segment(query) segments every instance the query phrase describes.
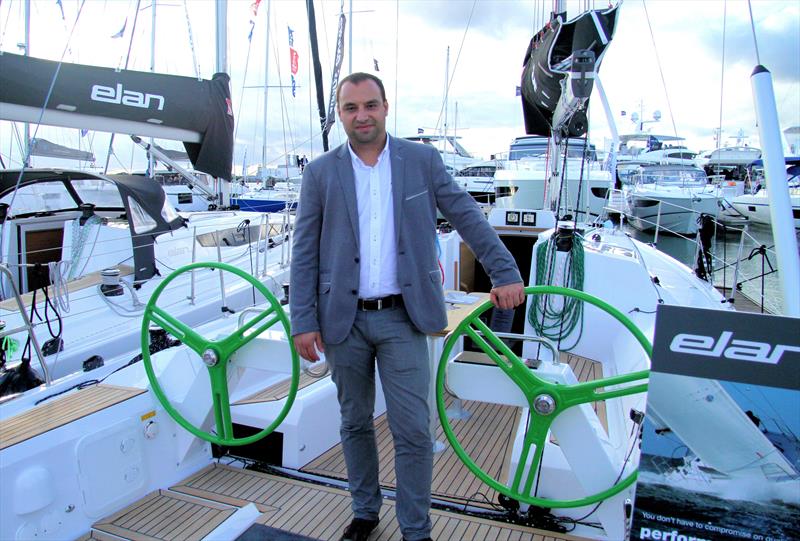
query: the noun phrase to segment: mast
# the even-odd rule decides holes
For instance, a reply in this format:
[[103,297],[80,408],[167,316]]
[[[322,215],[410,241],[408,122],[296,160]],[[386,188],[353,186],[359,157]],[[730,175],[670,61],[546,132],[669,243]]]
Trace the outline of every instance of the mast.
[[264,97],[264,120],[262,146],[262,155],[260,175],[263,187],[266,179],[267,149],[267,122],[269,77],[269,44],[270,30],[271,0],[268,0],[267,5],[266,25],[265,68]]
[[449,70],[450,48],[448,45],[446,53],[446,62],[444,96],[444,114],[443,137],[440,145],[443,158],[444,159],[446,155],[447,139],[448,102],[449,96]]
[[322,135],[323,151],[326,152],[329,150],[328,139],[325,129],[326,117],[326,112],[324,102],[324,91],[322,85],[322,70],[319,56],[314,7],[313,0],[306,0],[309,26],[309,34],[311,45],[312,58],[316,88],[317,100],[317,104]]
[[[24,4],[24,23],[25,27],[24,36],[24,56],[29,56],[30,42],[30,0],[26,0]],[[23,163],[23,168],[27,168],[31,166],[30,159],[30,125],[27,121],[24,125],[24,141],[25,141],[23,150],[24,154]]]
[[350,25],[348,29],[348,74],[352,73],[352,41],[353,25],[353,4],[352,0],[349,0],[349,17]]
[[800,260],[797,241],[794,231],[792,209],[786,174],[786,170],[771,74],[767,68],[758,64],[751,75],[751,84],[755,102],[755,106],[763,159],[772,229],[776,252],[786,315],[800,318]]
[[[151,44],[150,69],[151,73],[155,73],[155,58],[156,36],[156,22],[157,0],[152,0],[151,9]],[[148,152],[147,156],[148,160],[148,165],[147,170],[152,177],[155,178],[155,160],[152,152]],[[155,139],[151,136],[150,141],[151,149],[155,144]]]
[[216,73],[228,73],[227,38],[227,0],[217,0],[216,5]]
[[[216,39],[215,43],[216,47],[216,73],[229,73],[228,69],[227,24],[227,0],[218,0],[215,4],[216,26],[215,35]],[[221,207],[226,208],[230,206],[230,182],[218,181],[218,200]],[[242,173],[246,176],[246,170]]]

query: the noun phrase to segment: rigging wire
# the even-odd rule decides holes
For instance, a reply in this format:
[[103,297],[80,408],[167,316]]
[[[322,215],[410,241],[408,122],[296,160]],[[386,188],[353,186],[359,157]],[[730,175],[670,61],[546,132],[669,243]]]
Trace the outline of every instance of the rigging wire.
[[658,67],[661,78],[665,96],[669,110],[675,136],[677,137],[677,130],[675,122],[675,118],[669,97],[660,59],[656,45],[651,23],[645,0],[643,0],[642,3],[645,13],[648,26],[656,57]]
[[187,0],[184,0],[184,12],[186,20],[189,43],[192,54],[193,61],[193,65],[195,72],[195,76],[197,77],[198,81],[201,80],[200,71],[200,66],[197,57],[193,38],[192,27],[188,7]]
[[[449,96],[450,87],[454,78],[467,34],[468,33],[477,2],[477,0],[473,0],[472,6],[465,30],[461,41],[452,72],[448,77],[446,88],[445,95]],[[443,101],[442,105],[440,109],[439,116],[435,125],[435,130],[438,131],[440,127],[441,120],[447,103]]]
[[[244,100],[244,91],[246,87],[246,80],[248,71],[250,55],[252,48],[252,38],[248,42],[247,51],[242,79],[242,83],[236,115],[236,119],[241,119],[241,111]],[[235,122],[234,135],[234,143],[237,139],[238,131],[241,122]],[[269,53],[268,43],[265,49],[267,55]],[[241,173],[246,177],[246,170]],[[265,91],[266,93],[266,86]]]
[[720,101],[719,120],[716,147],[721,148],[722,123],[723,113],[723,93],[724,85],[725,63],[725,46],[726,38],[727,16],[727,0],[723,1],[723,23],[722,46],[721,73],[720,88]]
[[758,64],[761,65],[760,55],[758,45],[756,34],[755,30],[754,21],[752,10],[751,0],[747,0],[748,7],[752,33],[755,50]]
[[396,113],[400,110],[398,109],[399,101],[398,86],[399,70],[399,0],[396,0],[395,5],[396,5],[395,16],[396,27],[395,36],[395,66],[394,105],[395,109],[394,120],[394,135],[397,136],[397,122],[399,115]]
[[[67,40],[65,47],[57,64],[50,83],[44,102],[41,107],[34,132],[32,137],[35,138],[41,125],[41,122],[54,89],[55,83],[59,75],[62,64],[78,22],[80,18],[83,8],[87,0],[81,0],[72,29]],[[20,170],[14,190],[9,204],[9,208],[13,208],[14,202],[22,180],[24,175],[25,169],[24,164],[28,164],[30,159],[30,148],[27,148],[25,158],[23,162],[23,166]]]
[[[128,68],[131,55],[133,42],[140,9],[141,0],[137,0],[133,22],[126,56],[124,69]],[[106,157],[106,162],[103,173],[107,174],[111,157],[114,156],[122,168],[125,169],[124,165],[114,152],[113,145],[115,137],[115,133],[112,132],[110,137],[108,150]],[[132,160],[130,169],[132,169],[133,158]]]

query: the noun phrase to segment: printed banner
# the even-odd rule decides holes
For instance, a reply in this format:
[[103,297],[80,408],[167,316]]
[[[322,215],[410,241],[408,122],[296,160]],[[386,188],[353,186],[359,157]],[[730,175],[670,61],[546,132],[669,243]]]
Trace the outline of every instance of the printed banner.
[[643,430],[641,456],[630,539],[683,541],[726,540],[779,540],[800,539],[800,368],[800,320],[795,318],[660,305],[658,309],[646,418]]

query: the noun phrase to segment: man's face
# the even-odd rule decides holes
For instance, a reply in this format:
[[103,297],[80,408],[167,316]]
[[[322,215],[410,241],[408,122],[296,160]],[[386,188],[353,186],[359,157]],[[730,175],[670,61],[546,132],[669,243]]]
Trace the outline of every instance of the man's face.
[[355,84],[348,82],[344,83],[340,89],[338,104],[339,117],[349,140],[362,144],[369,144],[380,140],[385,135],[385,120],[388,113],[388,103],[382,99],[380,89],[374,81],[366,80]]

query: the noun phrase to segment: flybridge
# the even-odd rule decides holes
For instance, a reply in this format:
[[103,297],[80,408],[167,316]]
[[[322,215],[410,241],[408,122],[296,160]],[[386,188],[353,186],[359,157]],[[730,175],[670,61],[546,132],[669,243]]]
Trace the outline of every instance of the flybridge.
[[118,83],[115,87],[105,86],[96,84],[92,86],[91,95],[92,100],[101,102],[124,105],[133,107],[149,109],[152,101],[156,103],[156,109],[160,111],[164,109],[165,100],[164,96],[130,90],[124,90],[122,84]]

